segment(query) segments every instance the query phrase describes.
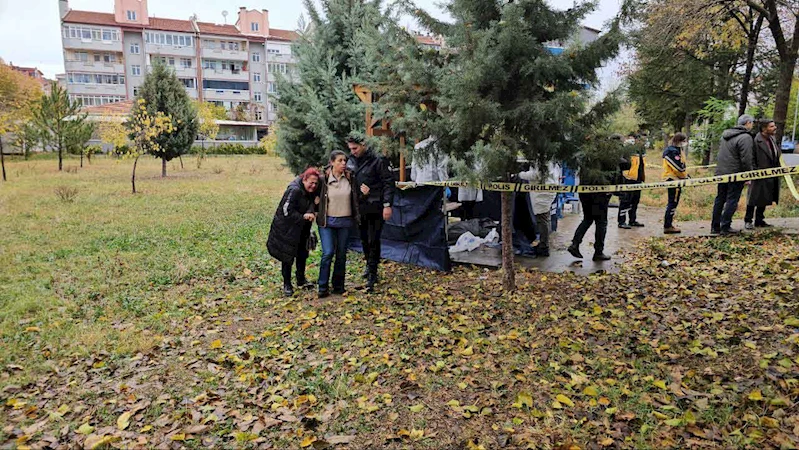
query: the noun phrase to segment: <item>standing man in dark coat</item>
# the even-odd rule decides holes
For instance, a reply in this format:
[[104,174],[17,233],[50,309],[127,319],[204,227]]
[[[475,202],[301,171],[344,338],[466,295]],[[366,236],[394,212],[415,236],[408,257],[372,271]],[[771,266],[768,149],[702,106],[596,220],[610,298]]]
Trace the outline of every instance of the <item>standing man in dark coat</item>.
[[[745,218],[745,229],[752,229],[756,227],[769,227],[770,225],[765,222],[764,217],[766,207],[779,202],[780,178],[769,178],[760,180],[753,180],[749,187],[747,208]],[[777,129],[775,122],[771,120],[761,120],[759,124],[759,132],[754,139],[754,169],[756,170],[780,167],[781,150],[774,139]]]
[[347,170],[352,173],[357,188],[360,193],[359,204],[361,241],[367,266],[366,276],[367,282],[367,292],[373,292],[378,280],[378,268],[381,255],[381,235],[384,222],[390,219],[392,215],[392,205],[395,189],[394,181],[387,159],[377,154],[371,149],[367,148],[361,138],[351,137],[346,142],[351,153],[347,165]]
[[[753,166],[753,139],[750,133],[754,122],[754,117],[745,114],[739,117],[736,127],[724,131],[722,136],[715,174],[716,176],[727,175],[742,172],[751,171]],[[743,181],[719,183],[713,209],[711,227],[711,234],[720,234],[725,235],[736,234],[740,231],[731,229],[732,220],[737,208],[744,185]]]

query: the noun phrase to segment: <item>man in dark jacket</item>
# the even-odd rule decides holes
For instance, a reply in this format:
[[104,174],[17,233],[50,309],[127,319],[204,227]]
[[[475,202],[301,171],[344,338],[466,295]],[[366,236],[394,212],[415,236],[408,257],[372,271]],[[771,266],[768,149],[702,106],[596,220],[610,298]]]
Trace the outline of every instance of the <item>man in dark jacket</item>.
[[366,147],[361,139],[351,136],[346,142],[351,153],[346,167],[353,175],[354,181],[361,195],[359,199],[360,227],[362,245],[367,266],[366,278],[368,292],[373,292],[378,280],[378,269],[381,253],[381,235],[384,222],[390,219],[392,214],[392,205],[395,188],[394,180],[387,159],[377,154],[372,150]]
[[[753,170],[753,139],[750,133],[754,120],[751,115],[741,115],[737,122],[737,126],[724,131],[722,136],[715,175],[726,175]],[[733,216],[736,211],[744,185],[742,181],[719,183],[713,209],[711,228],[711,234],[720,234],[725,235],[739,233],[731,228]]]
[[[764,221],[765,208],[773,203],[778,204],[779,200],[780,182],[779,177],[759,180],[753,180],[749,186],[747,208],[745,218],[745,229],[752,229],[759,227],[768,227],[771,226]],[[771,120],[761,120],[759,126],[759,132],[754,139],[754,169],[756,170],[780,167],[781,150],[777,145],[774,138],[777,128],[775,122]]]

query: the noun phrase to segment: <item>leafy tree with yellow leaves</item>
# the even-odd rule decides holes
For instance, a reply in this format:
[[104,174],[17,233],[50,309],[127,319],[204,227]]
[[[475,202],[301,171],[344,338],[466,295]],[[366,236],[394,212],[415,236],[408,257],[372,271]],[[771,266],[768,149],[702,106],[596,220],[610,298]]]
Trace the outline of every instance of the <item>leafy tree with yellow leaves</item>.
[[175,130],[171,117],[166,115],[161,110],[152,115],[148,110],[145,100],[140,98],[126,123],[131,144],[123,154],[123,157],[134,159],[131,181],[132,187],[132,193],[136,194],[135,175],[138,159],[145,154],[158,155],[162,153],[161,141]]
[[11,67],[0,62],[0,167],[2,167],[2,179],[6,182],[6,175],[3,152],[3,137],[8,133],[15,133],[30,120],[32,111],[36,101],[41,96],[41,88],[35,80],[11,69]]

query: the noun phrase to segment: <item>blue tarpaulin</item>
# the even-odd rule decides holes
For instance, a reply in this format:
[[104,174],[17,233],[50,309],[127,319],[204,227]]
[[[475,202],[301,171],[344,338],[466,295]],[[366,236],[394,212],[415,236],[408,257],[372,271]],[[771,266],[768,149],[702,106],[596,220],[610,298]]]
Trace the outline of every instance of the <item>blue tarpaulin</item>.
[[[384,259],[442,271],[449,271],[451,266],[445,229],[446,219],[443,209],[444,187],[423,186],[405,190],[397,189],[394,197],[392,218],[384,225],[381,242],[381,255]],[[358,252],[362,252],[359,230],[351,232],[350,248]]]

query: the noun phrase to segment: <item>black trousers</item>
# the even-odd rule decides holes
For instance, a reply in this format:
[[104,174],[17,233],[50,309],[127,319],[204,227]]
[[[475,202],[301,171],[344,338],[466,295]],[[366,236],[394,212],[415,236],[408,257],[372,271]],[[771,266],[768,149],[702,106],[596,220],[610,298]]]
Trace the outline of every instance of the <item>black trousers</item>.
[[621,192],[618,218],[618,222],[621,226],[626,223],[631,224],[637,222],[637,211],[640,201],[641,195],[641,191]]
[[381,254],[381,238],[384,221],[383,222],[382,212],[377,213],[366,213],[361,215],[360,229],[362,245],[368,271],[370,275],[377,275]]
[[595,243],[594,245],[595,253],[602,253],[604,250],[604,243],[607,230],[608,221],[607,217],[610,198],[610,194],[600,193],[580,193],[579,196],[583,211],[583,219],[577,229],[573,238],[573,245],[579,246],[591,225],[595,224]]
[[668,194],[668,201],[665,214],[664,221],[664,229],[673,227],[673,220],[680,200],[681,194],[681,188],[670,188],[667,190]]
[[733,217],[737,209],[738,205],[745,182],[729,182],[723,183],[717,185],[717,194],[714,203],[711,226],[711,230],[730,230]]
[[286,262],[282,262],[281,267],[281,271],[284,285],[288,286],[292,284],[291,279],[292,266],[296,263],[296,278],[298,286],[306,284],[307,282],[305,274],[307,259],[309,255],[307,248],[308,240],[310,236],[311,228],[311,224],[309,221],[307,225],[303,225],[297,255],[293,261]]
[[765,212],[766,206],[760,206],[748,205],[746,209],[745,219],[744,220],[748,223],[753,221],[753,217],[755,223],[760,224],[765,222]]

